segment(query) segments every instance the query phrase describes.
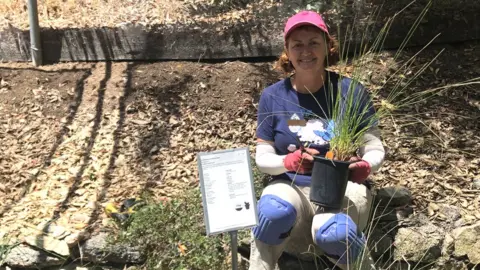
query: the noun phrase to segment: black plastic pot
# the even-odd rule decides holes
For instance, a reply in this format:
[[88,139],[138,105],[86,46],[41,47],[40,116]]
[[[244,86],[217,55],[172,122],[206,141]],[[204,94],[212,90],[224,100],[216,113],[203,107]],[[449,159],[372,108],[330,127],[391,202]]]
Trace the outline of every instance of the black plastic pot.
[[336,210],[341,209],[349,177],[349,171],[348,166],[352,163],[350,162],[336,161],[317,156],[314,156],[314,162],[311,179],[310,193],[309,197],[310,201],[317,205],[330,209],[334,209]]

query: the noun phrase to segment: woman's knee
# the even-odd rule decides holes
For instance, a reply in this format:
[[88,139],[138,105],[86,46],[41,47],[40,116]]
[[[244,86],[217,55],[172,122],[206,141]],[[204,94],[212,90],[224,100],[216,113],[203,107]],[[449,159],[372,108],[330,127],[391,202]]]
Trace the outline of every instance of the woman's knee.
[[364,207],[368,205],[368,204],[371,200],[372,199],[371,192],[365,185],[361,184],[354,183],[349,181],[345,192],[345,197],[349,199],[351,201],[356,205],[360,207]]
[[342,264],[350,264],[356,261],[362,253],[365,246],[365,240],[364,236],[350,216],[343,213],[324,213],[315,215],[312,225],[312,236],[316,245],[328,256]]
[[290,234],[295,224],[300,211],[301,203],[299,195],[293,187],[288,185],[287,183],[277,182],[266,187],[258,203],[257,207],[259,219],[259,225],[253,228],[253,233],[255,238],[267,244],[274,245],[281,244]]
[[372,198],[371,191],[364,185],[349,182],[346,189],[343,208],[344,208],[344,212],[348,214],[355,222],[361,232],[366,228],[370,214],[372,202]]

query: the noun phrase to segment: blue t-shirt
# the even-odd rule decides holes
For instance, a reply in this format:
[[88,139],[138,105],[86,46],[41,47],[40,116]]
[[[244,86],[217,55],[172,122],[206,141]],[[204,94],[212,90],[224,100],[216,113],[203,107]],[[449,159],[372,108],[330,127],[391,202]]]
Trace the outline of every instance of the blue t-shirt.
[[[264,89],[261,95],[258,109],[257,138],[273,142],[277,154],[285,155],[300,148],[300,144],[319,150],[322,157],[329,149],[329,142],[333,135],[334,124],[331,120],[331,111],[337,99],[338,89],[340,84],[342,102],[346,99],[347,95],[353,94],[357,103],[353,107],[363,114],[362,118],[371,119],[375,112],[369,94],[360,83],[354,83],[350,89],[352,80],[348,78],[342,78],[339,83],[339,74],[327,72],[326,81],[321,89],[312,94],[308,93],[304,94],[296,91],[292,86],[290,78],[284,79]],[[296,174],[294,171],[272,177],[276,179],[289,179],[299,186],[309,186],[311,174]],[[306,125],[296,125],[293,120],[306,120]],[[365,120],[364,124],[370,120]]]

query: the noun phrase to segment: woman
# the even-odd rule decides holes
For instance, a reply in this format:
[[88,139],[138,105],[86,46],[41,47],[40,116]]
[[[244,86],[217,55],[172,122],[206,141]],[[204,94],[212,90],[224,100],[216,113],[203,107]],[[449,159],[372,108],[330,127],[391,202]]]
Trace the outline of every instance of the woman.
[[[325,23],[320,15],[311,11],[302,11],[289,18],[285,26],[284,35],[284,51],[277,64],[286,74],[293,74],[263,90],[259,103],[258,116],[256,162],[260,171],[273,176],[272,180],[264,190],[258,203],[259,223],[252,231],[254,238],[251,247],[250,270],[273,269],[283,251],[290,252],[300,256],[306,252],[326,255],[332,261],[344,269],[360,262],[365,249],[365,238],[362,231],[366,228],[371,202],[371,196],[366,180],[371,173],[378,170],[384,158],[384,151],[377,127],[370,128],[364,137],[364,144],[352,159],[350,178],[347,188],[342,211],[326,211],[310,202],[308,198],[309,194],[313,155],[325,155],[330,137],[315,131],[328,130],[329,109],[332,104],[331,98],[336,96],[337,91],[345,91],[352,81],[346,78],[342,79],[336,74],[325,70],[327,66],[333,64],[338,57],[337,43],[330,35]],[[360,84],[355,91],[362,106],[368,106],[366,114],[374,112],[371,104],[364,101],[365,90]],[[363,262],[365,269],[372,269],[372,265]]]

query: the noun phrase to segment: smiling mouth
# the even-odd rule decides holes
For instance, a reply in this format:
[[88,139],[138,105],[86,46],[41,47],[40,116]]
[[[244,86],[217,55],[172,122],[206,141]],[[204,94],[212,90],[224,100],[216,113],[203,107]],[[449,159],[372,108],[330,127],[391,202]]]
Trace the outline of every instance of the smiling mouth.
[[316,60],[316,58],[312,58],[314,59],[310,59],[306,60],[307,59],[303,60],[298,60],[301,62],[306,63],[310,63]]

